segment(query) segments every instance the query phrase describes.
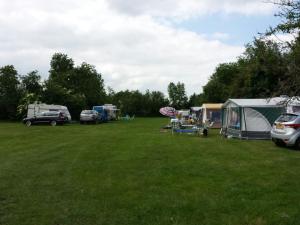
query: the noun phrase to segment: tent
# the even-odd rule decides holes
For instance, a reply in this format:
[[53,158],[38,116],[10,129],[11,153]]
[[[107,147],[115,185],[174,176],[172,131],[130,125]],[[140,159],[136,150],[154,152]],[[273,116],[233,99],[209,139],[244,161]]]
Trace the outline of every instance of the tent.
[[281,104],[283,98],[272,98],[270,99],[230,99],[225,102],[222,107],[222,133],[224,136],[241,138],[242,139],[270,139],[270,132],[274,121],[278,118],[281,113],[285,112],[285,106]]
[[203,124],[207,121],[213,122],[212,128],[221,128],[221,109],[223,104],[219,103],[206,103],[204,104],[203,104],[201,108],[202,108],[202,122]]

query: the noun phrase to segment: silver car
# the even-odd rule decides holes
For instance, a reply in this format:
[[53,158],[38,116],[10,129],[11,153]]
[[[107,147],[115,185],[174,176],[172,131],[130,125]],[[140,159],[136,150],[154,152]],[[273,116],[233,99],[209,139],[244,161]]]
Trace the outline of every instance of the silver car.
[[83,110],[80,115],[80,122],[81,124],[89,122],[96,123],[99,121],[99,115],[97,111],[93,110]]
[[300,113],[285,113],[287,114],[282,114],[274,123],[273,127],[271,131],[271,136],[274,143],[279,146],[296,146],[299,150],[300,148]]

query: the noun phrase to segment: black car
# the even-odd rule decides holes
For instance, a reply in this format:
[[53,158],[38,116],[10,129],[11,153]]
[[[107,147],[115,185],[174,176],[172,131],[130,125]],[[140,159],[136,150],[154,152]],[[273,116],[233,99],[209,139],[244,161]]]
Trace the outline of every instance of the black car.
[[25,126],[30,126],[33,124],[47,123],[53,126],[56,126],[56,124],[63,124],[67,122],[68,122],[68,117],[65,116],[62,112],[54,111],[46,111],[48,112],[43,112],[40,114],[36,116],[29,118],[27,118],[23,119],[23,123],[27,125]]

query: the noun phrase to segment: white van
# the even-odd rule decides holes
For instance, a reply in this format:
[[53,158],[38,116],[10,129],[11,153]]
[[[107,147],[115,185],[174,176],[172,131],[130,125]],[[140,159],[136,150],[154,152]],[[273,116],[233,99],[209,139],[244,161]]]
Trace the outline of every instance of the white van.
[[58,105],[50,105],[42,103],[33,103],[35,104],[30,104],[28,105],[27,118],[30,118],[38,115],[43,112],[52,111],[58,111],[63,113],[68,117],[68,121],[71,121],[71,116],[69,112],[67,107],[66,106]]

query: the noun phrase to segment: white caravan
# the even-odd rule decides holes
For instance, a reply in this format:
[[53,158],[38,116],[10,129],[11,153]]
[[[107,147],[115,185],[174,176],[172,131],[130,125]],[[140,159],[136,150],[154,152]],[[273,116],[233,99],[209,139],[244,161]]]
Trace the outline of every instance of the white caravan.
[[69,112],[67,107],[66,106],[58,105],[50,105],[42,103],[36,103],[32,104],[29,104],[28,107],[27,116],[28,118],[36,116],[43,112],[52,111],[59,111],[63,113],[67,116],[69,121],[71,121],[71,116]]

